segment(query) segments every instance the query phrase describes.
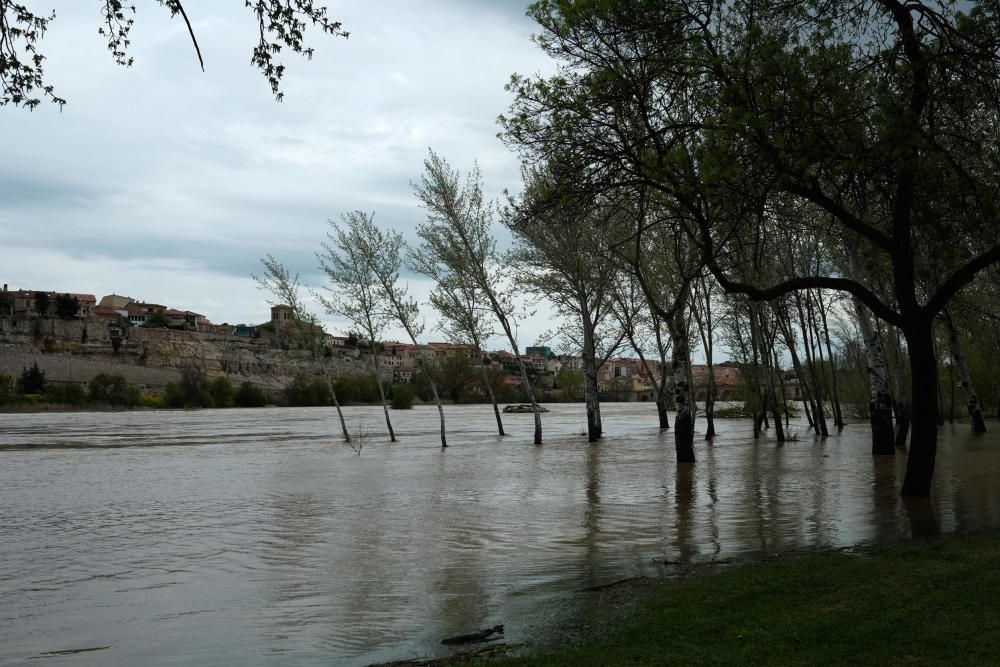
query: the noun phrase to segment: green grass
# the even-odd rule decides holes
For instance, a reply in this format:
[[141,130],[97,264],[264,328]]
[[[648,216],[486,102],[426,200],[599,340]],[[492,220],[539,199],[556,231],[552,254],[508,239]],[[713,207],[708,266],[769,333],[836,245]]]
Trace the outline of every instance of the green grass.
[[633,618],[589,644],[569,647],[549,654],[488,662],[514,665],[1000,665],[1000,534],[986,534],[910,542],[861,554],[825,553],[790,557],[738,567],[728,571],[698,575],[681,582],[656,582]]

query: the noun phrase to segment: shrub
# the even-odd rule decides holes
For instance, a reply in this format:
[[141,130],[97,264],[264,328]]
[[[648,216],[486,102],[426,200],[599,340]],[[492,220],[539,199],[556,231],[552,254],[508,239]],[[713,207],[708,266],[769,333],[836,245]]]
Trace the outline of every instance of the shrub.
[[213,400],[215,406],[221,408],[233,406],[235,389],[227,376],[220,376],[209,382],[208,390]]
[[163,401],[166,406],[172,408],[183,408],[185,405],[184,396],[178,384],[173,382],[168,382],[164,390]]
[[201,407],[205,408],[212,407],[214,404],[212,397],[208,390],[208,382],[203,372],[195,366],[188,366],[182,369],[181,381],[179,385],[184,401],[184,407]]
[[30,369],[25,368],[22,373],[18,381],[18,386],[21,393],[26,394],[44,394],[46,381],[44,372],[40,370],[35,361]]
[[78,406],[85,404],[87,400],[87,394],[82,385],[75,383],[70,383],[59,385],[50,385],[46,392],[49,402]]
[[325,406],[332,404],[332,398],[325,382],[320,379],[309,380],[302,376],[296,376],[293,380],[285,389],[286,400],[289,406]]
[[391,407],[394,409],[412,409],[413,403],[415,393],[412,387],[405,385],[394,385],[391,389]]
[[128,383],[124,376],[117,374],[112,374],[100,373],[91,380],[88,387],[89,396],[91,401],[107,403],[113,405],[121,405],[125,404],[125,395],[128,388]]
[[129,408],[133,408],[140,404],[142,397],[142,391],[137,387],[133,385],[128,385],[123,394],[123,399],[122,404]]
[[0,373],[0,397],[6,397],[14,394],[16,390],[16,384],[14,379],[12,376]]
[[243,407],[261,407],[267,404],[267,394],[261,389],[255,385],[249,382],[243,382],[237,390],[234,397],[236,405]]

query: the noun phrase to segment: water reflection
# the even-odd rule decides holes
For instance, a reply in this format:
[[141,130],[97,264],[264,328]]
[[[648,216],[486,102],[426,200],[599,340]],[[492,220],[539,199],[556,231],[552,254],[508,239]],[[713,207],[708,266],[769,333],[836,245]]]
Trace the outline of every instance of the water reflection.
[[[719,420],[716,442],[700,444],[698,464],[675,465],[671,432],[660,432],[650,405],[608,405],[606,439],[592,446],[579,436],[579,406],[556,406],[546,417],[547,445],[531,446],[531,418],[507,420],[511,435],[501,439],[491,432],[491,411],[477,406],[451,408],[449,450],[437,446],[434,409],[397,413],[400,444],[374,440],[359,457],[337,440],[328,411],[310,409],[0,416],[0,663],[20,663],[48,651],[110,646],[64,659],[75,665],[134,664],[354,664],[446,653],[440,639],[504,623],[507,642],[522,642],[585,616],[596,598],[580,590],[631,577],[672,571],[652,561],[686,562],[755,557],[781,551],[846,546],[1000,525],[1000,436],[975,437],[959,427],[943,429],[933,498],[923,502],[902,501],[898,494],[905,457],[870,457],[863,423],[825,439],[807,436],[779,447],[769,432],[755,442],[746,423]],[[351,423],[378,423],[378,409],[349,409]]]

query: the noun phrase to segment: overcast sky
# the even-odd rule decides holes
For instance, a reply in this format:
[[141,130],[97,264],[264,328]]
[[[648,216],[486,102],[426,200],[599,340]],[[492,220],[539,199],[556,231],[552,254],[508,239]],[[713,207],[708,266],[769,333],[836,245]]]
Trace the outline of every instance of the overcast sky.
[[[496,118],[511,102],[503,87],[512,73],[551,73],[553,65],[529,39],[536,26],[523,15],[527,3],[514,0],[390,0],[325,3],[351,34],[348,40],[306,33],[316,52],[312,61],[285,53],[284,102],[275,102],[265,78],[248,63],[257,27],[241,1],[187,3],[207,68],[202,74],[184,25],[151,0],[139,1],[132,39],[133,68],[115,67],[98,32],[100,3],[80,0],[33,0],[28,4],[39,14],[54,8],[57,16],[41,44],[48,82],[69,102],[63,110],[46,103],[33,112],[11,107],[0,108],[6,156],[0,164],[0,280],[11,288],[123,295],[201,313],[218,323],[258,323],[269,318],[267,298],[250,280],[264,254],[272,253],[310,284],[318,283],[314,253],[327,230],[327,220],[355,208],[375,213],[377,222],[400,229],[409,240],[424,216],[410,190],[430,146],[463,171],[478,159],[489,195],[519,188],[519,163],[497,138]],[[529,344],[552,323],[541,315],[520,327],[521,344]],[[429,286],[411,279],[411,292],[423,299]],[[332,332],[343,332],[346,326],[327,317]],[[423,308],[430,325],[434,314]]]

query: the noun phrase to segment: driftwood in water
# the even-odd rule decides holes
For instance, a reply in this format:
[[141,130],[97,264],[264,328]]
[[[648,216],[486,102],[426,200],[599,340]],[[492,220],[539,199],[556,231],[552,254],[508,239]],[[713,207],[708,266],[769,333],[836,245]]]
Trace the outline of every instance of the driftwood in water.
[[454,636],[442,640],[440,644],[449,645],[453,645],[473,643],[488,641],[500,638],[493,635],[502,635],[504,631],[504,626],[500,624],[493,627],[477,632]]
[[642,575],[634,576],[604,584],[589,587],[580,589],[578,592],[593,592],[605,590],[619,585],[643,579],[646,578]]

